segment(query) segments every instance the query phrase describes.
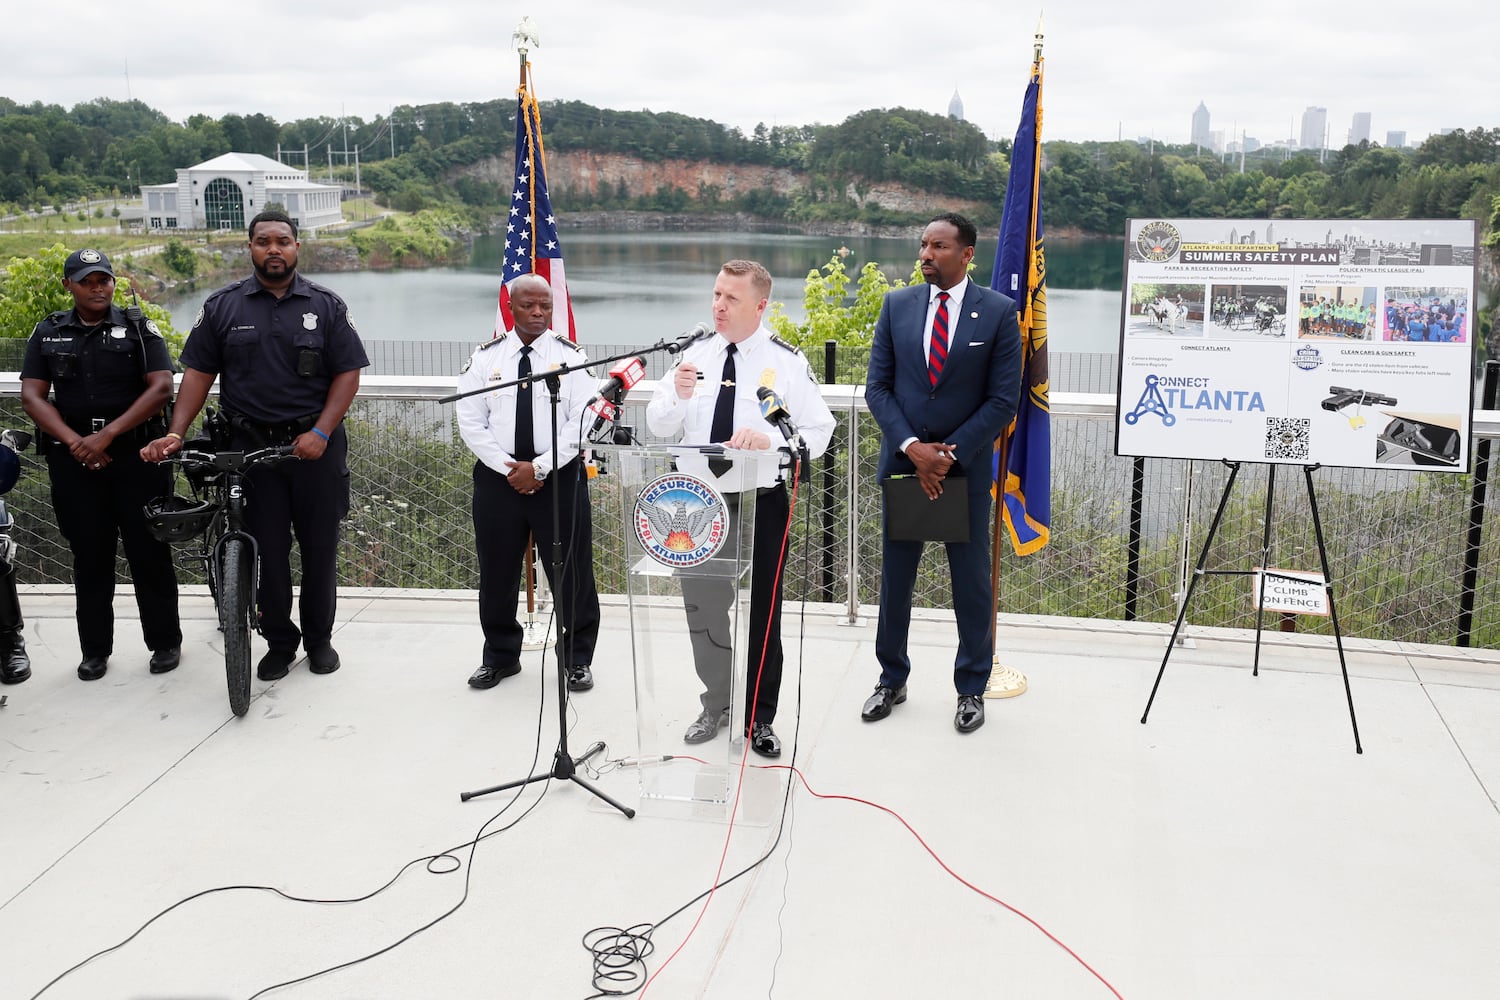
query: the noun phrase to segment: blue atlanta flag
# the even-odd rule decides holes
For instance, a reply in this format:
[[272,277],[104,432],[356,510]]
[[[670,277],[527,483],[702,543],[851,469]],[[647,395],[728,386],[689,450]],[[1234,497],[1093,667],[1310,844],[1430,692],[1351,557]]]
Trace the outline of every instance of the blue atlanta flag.
[[[1050,426],[1046,307],[1046,280],[1041,199],[1040,148],[1043,60],[1038,57],[1033,66],[1014,143],[991,288],[1016,300],[1023,343],[1022,392],[1015,419],[997,440],[993,462],[994,492],[1004,497],[999,507],[1016,555],[1030,555],[1046,545],[1050,534]],[[1002,445],[1008,444],[1006,469],[1000,469]]]

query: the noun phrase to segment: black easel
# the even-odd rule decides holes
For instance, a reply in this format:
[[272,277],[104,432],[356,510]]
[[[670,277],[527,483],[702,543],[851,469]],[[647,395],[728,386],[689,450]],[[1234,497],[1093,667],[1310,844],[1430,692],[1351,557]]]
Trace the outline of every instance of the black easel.
[[[1159,670],[1140,721],[1145,724],[1169,660],[1184,622],[1192,595],[1200,579],[1208,575],[1244,576],[1255,574],[1256,570],[1206,570],[1207,558],[1240,468],[1241,462],[1223,460],[1230,472],[1213,519],[1210,525],[1181,606]],[[1334,599],[1332,579],[1312,476],[1317,465],[1304,465],[1303,469],[1329,608],[1357,753],[1362,752],[1339,623]],[[1268,564],[1271,540],[1272,515],[1277,465],[1270,463],[1263,526],[1257,607],[1255,650],[1252,675],[1258,676],[1266,581],[1270,578],[1294,580],[1299,579],[1270,571]]]
[[[556,657],[559,727],[559,737],[552,768],[549,772],[459,794],[461,801],[546,780],[570,780],[630,818],[636,816],[636,811],[618,802],[577,775],[577,763],[569,753],[567,739],[567,713],[568,695],[565,662],[571,663],[571,644],[574,639],[570,629],[567,655]],[[559,366],[539,375],[535,374],[505,382],[489,384],[468,392],[451,394],[439,399],[440,404],[529,382],[544,381],[550,398],[550,438],[553,457],[559,457],[558,409],[561,380],[564,375],[596,365],[634,357],[639,354],[662,350],[676,355],[692,343],[691,333],[675,342],[661,341],[649,348],[581,364]],[[560,484],[555,481],[552,493],[553,535],[552,576],[557,592],[562,594],[563,550],[560,528]]]

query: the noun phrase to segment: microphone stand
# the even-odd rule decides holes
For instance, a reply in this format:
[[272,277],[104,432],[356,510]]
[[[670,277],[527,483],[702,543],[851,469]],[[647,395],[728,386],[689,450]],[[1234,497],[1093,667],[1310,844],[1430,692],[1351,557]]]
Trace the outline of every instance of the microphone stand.
[[[556,657],[559,733],[557,745],[551,771],[460,794],[461,801],[541,781],[554,780],[570,780],[630,818],[635,817],[636,811],[620,803],[578,776],[577,766],[568,749],[567,705],[568,699],[566,663],[571,665],[574,637],[571,626],[568,631],[568,643],[563,655]],[[550,396],[550,438],[554,459],[560,458],[558,409],[562,375],[585,366],[559,366],[539,376],[535,374],[505,383],[484,387],[485,392],[526,382],[544,381]],[[560,518],[562,475],[557,475],[569,461],[554,469],[555,478],[552,493],[553,540],[551,562],[556,599],[562,599],[567,590],[563,583],[563,547]],[[450,398],[456,398],[475,393],[463,393]]]
[[[568,701],[566,661],[571,664],[574,637],[570,627],[566,655],[556,657],[559,735],[551,771],[460,794],[461,801],[542,781],[568,779],[630,818],[636,816],[636,811],[620,803],[578,776],[577,766],[568,749],[567,705]],[[554,459],[560,458],[558,409],[562,376],[601,363],[608,363],[662,350],[676,354],[684,347],[662,340],[658,344],[644,350],[591,361],[584,364],[558,366],[546,372],[443,397],[439,402],[445,403],[527,382],[544,381],[550,398],[550,440]],[[556,477],[552,494],[553,541],[551,563],[557,600],[567,591],[562,585],[564,567],[560,518],[561,476]],[[554,474],[559,472],[565,463],[560,463]]]
[[[558,366],[544,373],[534,373],[528,378],[486,385],[469,391],[450,394],[439,398],[437,402],[441,404],[450,403],[471,396],[494,391],[529,381],[550,380],[554,376],[560,376],[599,365],[664,351],[673,354],[679,353],[689,345],[663,339],[651,346],[599,359],[589,359],[579,364]],[[557,400],[554,393],[554,405]]]

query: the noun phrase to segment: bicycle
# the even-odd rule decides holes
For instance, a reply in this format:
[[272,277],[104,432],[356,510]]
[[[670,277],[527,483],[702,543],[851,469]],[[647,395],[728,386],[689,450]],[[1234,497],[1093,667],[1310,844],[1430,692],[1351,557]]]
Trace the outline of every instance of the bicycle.
[[158,540],[176,545],[198,540],[197,550],[182,559],[202,563],[224,638],[227,686],[231,712],[243,718],[250,702],[250,630],[260,631],[255,599],[258,580],[258,549],[254,538],[244,529],[245,479],[249,468],[292,458],[292,445],[279,445],[246,452],[226,450],[208,451],[186,448],[167,459],[183,467],[194,496],[173,495],[156,498],[145,506],[148,530]]

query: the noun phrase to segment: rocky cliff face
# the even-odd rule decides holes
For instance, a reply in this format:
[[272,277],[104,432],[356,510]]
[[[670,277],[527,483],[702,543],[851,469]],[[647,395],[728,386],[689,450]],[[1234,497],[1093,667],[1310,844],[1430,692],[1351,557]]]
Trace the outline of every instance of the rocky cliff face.
[[[661,187],[680,189],[691,198],[698,199],[700,191],[713,190],[725,200],[764,188],[789,197],[805,186],[808,177],[802,172],[791,168],[678,160],[646,161],[617,154],[571,151],[548,154],[546,165],[549,188],[555,203],[563,204],[566,191],[597,191],[601,184],[613,191],[623,180],[627,195],[636,197],[655,194]],[[845,192],[858,206],[876,205],[889,210],[919,213],[950,211],[971,212],[979,207],[976,203],[935,195],[893,184],[868,185],[858,192],[852,182]],[[466,175],[501,184],[510,184],[512,164],[508,159],[490,158],[455,170],[455,175]]]

